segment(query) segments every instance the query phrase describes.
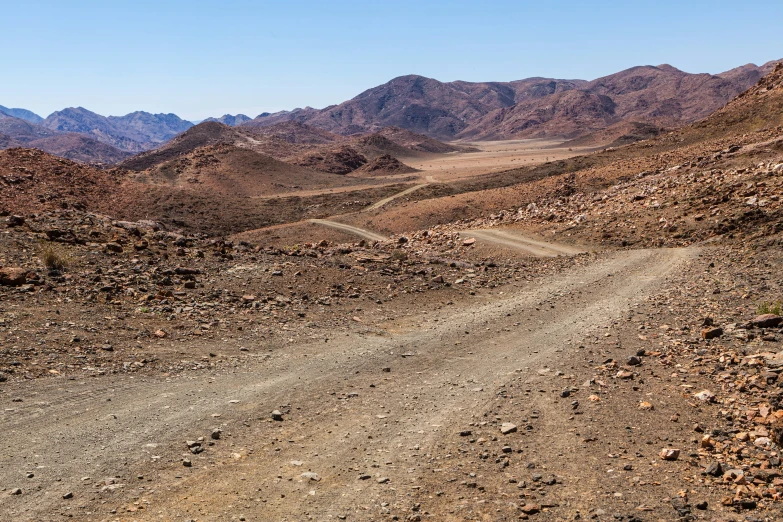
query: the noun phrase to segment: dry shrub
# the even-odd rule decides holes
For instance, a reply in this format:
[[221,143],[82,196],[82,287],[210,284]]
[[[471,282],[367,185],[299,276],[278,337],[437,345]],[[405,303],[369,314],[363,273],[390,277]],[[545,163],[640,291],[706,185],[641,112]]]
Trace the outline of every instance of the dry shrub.
[[43,263],[48,269],[57,270],[61,270],[70,265],[72,260],[70,255],[62,246],[54,243],[46,242],[41,244],[39,257]]

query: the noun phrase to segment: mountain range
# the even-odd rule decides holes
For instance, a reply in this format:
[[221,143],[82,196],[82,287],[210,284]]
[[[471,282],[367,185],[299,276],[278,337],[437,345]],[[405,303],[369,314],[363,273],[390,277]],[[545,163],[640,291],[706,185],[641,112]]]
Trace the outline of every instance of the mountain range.
[[[509,82],[444,82],[416,75],[402,76],[365,91],[348,101],[321,109],[309,107],[274,113],[264,113],[252,119],[242,113],[204,120],[257,131],[286,122],[293,122],[336,135],[371,134],[390,127],[407,130],[441,140],[494,140],[528,138],[548,138],[585,139],[587,135],[607,142],[628,137],[627,129],[645,129],[638,136],[655,135],[661,128],[672,129],[704,118],[750,87],[771,70],[776,62],[760,65],[748,64],[716,75],[687,73],[668,65],[635,67],[591,81],[544,78],[539,77]],[[0,149],[18,146],[34,147],[78,161],[93,163],[115,163],[129,156],[159,148],[194,124],[173,114],[155,114],[139,111],[122,116],[102,116],[81,107],[56,111],[44,119],[27,109],[0,107]]]

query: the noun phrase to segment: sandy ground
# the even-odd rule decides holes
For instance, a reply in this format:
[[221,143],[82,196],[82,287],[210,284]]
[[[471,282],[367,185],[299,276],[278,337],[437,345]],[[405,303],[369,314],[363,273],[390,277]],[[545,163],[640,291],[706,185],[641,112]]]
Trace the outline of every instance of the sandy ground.
[[429,159],[408,158],[403,160],[409,166],[422,171],[423,177],[429,181],[435,180],[445,182],[467,177],[542,163],[548,161],[555,161],[583,154],[592,149],[580,148],[558,147],[563,141],[528,139],[524,140],[491,141],[483,142],[460,142],[455,145],[466,145],[478,148],[481,152],[465,153],[452,153]]

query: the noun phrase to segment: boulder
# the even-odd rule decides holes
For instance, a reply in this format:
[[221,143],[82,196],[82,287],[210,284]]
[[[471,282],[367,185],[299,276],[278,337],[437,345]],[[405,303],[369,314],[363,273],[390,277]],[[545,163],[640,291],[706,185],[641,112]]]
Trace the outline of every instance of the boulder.
[[783,324],[783,317],[773,314],[764,314],[758,316],[751,320],[751,324],[758,328],[771,328],[776,327]]
[[17,267],[7,267],[3,268],[0,268],[0,286],[20,286],[26,283],[28,271],[25,269]]

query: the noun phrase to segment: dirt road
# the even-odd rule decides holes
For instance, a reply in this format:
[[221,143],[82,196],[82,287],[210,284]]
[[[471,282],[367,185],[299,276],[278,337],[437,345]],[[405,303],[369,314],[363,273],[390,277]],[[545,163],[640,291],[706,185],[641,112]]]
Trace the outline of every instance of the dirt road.
[[583,252],[583,250],[569,245],[539,241],[523,235],[519,232],[516,232],[503,229],[489,229],[487,230],[467,230],[462,234],[466,237],[475,237],[478,241],[492,244],[496,244],[533,255],[539,257],[554,257],[560,255],[575,255]]
[[321,225],[352,234],[371,241],[385,241],[387,238],[379,234],[363,229],[334,221],[322,219],[311,219],[309,222]]
[[369,211],[376,210],[391,202],[398,198],[409,194],[420,189],[425,187],[429,185],[429,183],[425,183],[421,184],[415,185],[398,193],[378,201],[372,205],[362,211]]
[[[582,340],[592,335],[661,286],[667,274],[694,255],[693,249],[624,251],[608,254],[583,267],[534,283],[516,282],[464,302],[416,314],[403,321],[361,333],[317,332],[312,343],[292,347],[284,352],[265,353],[263,346],[250,347],[258,357],[243,370],[156,378],[119,375],[85,381],[56,379],[16,384],[3,396],[1,501],[0,520],[144,520],[329,520],[335,517],[362,520],[378,519],[382,513],[401,514],[410,508],[410,495],[426,490],[439,505],[449,500],[436,495],[438,484],[459,475],[447,463],[431,458],[454,435],[480,421],[518,422],[517,418],[491,419],[480,416],[496,402],[498,391],[513,378],[536,380],[541,367],[558,371]],[[190,454],[184,441],[205,437],[202,454]],[[553,416],[563,415],[542,399],[535,403]],[[283,412],[283,422],[271,421],[268,414],[275,408]],[[209,446],[211,430],[222,428],[222,437]],[[192,467],[182,466],[184,457],[192,461]],[[8,495],[17,487],[22,494]]]

